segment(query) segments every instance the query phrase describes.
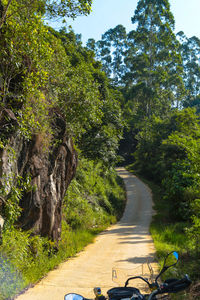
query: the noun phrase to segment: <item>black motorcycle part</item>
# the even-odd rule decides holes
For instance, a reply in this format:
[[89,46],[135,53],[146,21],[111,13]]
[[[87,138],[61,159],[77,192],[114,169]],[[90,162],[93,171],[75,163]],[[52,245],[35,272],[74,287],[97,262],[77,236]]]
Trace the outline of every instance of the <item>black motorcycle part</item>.
[[144,298],[141,294],[139,290],[137,288],[129,287],[115,287],[117,288],[113,288],[107,291],[108,297],[109,295],[109,300],[118,300],[126,298],[131,298],[131,296],[133,300],[143,300]]
[[177,279],[169,279],[165,281],[163,286],[162,289],[162,293],[176,293],[180,291],[184,290],[190,286],[191,282],[191,281],[187,275],[185,275],[185,277],[179,280]]

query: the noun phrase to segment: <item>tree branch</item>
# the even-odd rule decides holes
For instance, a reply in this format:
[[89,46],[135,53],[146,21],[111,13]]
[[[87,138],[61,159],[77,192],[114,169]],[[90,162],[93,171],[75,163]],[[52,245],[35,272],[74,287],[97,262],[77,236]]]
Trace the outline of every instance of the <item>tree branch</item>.
[[12,1],[13,0],[9,0],[7,5],[4,11],[3,12],[2,17],[0,21],[0,29],[1,29],[5,21],[8,9]]

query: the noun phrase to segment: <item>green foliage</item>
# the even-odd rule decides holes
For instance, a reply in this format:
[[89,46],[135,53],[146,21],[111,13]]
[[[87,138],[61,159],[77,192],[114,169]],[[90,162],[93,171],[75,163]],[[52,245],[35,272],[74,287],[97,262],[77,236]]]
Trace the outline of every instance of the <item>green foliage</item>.
[[177,273],[180,274],[184,272],[188,273],[193,280],[199,280],[199,275],[196,270],[197,261],[199,260],[200,242],[200,225],[199,202],[200,195],[199,164],[199,139],[200,129],[199,118],[194,109],[184,109],[180,111],[174,111],[167,119],[153,118],[147,123],[145,128],[139,133],[138,137],[139,141],[136,153],[136,165],[139,171],[151,180],[157,181],[160,187],[159,192],[159,197],[154,198],[155,208],[157,213],[152,223],[151,230],[156,248],[159,256],[164,257],[167,252],[175,249],[180,252],[180,256],[183,261],[177,268]]
[[[78,145],[84,157],[94,160],[101,161],[109,167],[118,161],[117,152],[119,146],[119,142],[122,136],[123,127],[125,123],[122,117],[121,109],[119,103],[116,98],[118,96],[116,90],[107,90],[107,95],[103,103],[101,110],[103,114],[102,119],[102,123],[95,126],[91,126],[91,128],[87,130],[83,133],[81,137],[78,141]],[[104,82],[102,84],[106,89],[106,83]]]
[[[51,121],[49,117],[52,109],[59,110],[64,115],[69,128],[69,134],[79,140],[86,131],[93,130],[103,136],[103,137],[96,147],[96,152],[100,144],[105,144],[105,139],[109,140],[105,152],[115,152],[120,138],[121,125],[120,107],[118,103],[115,99],[115,94],[110,87],[105,75],[101,69],[101,65],[95,61],[93,53],[82,47],[80,40],[73,32],[63,28],[59,33],[45,25],[40,13],[38,12],[39,2],[35,1],[37,5],[30,8],[28,3],[26,7],[24,1],[17,2],[13,0],[9,5],[8,9],[9,17],[3,26],[1,31],[0,54],[1,59],[0,80],[0,87],[1,91],[0,96],[2,109],[9,108],[14,112],[18,122],[18,131],[27,139],[31,139],[33,134],[41,134],[46,144],[44,147],[48,148],[53,134],[51,126]],[[77,1],[65,1],[60,4],[62,6],[61,11],[66,8],[76,12],[89,10],[89,5],[92,1],[81,0]],[[52,9],[59,10],[56,1],[49,1],[47,4],[44,0],[44,5],[52,6]],[[112,107],[115,118],[115,123],[110,120],[108,114]],[[19,8],[23,6],[22,10]]]
[[99,162],[89,161],[82,158],[79,165],[76,175],[76,177],[71,184],[68,190],[65,198],[64,213],[64,217],[66,221],[72,229],[83,228],[94,228],[97,226],[105,226],[105,224],[113,223],[116,219],[114,216],[120,217],[123,210],[125,194],[119,184],[118,180],[114,171],[106,168]]
[[[31,232],[25,232],[10,225],[5,227],[3,231],[3,242],[0,248],[0,263],[1,267],[0,272],[1,276],[0,285],[2,300],[11,297],[20,291],[28,285],[37,281],[61,262],[74,255],[85,247],[84,246],[93,241],[95,235],[104,229],[109,225],[117,221],[115,219],[120,217],[125,204],[125,193],[123,189],[121,180],[117,177],[116,172],[103,167],[101,163],[96,164],[94,162],[81,159],[76,177],[71,184],[64,201],[62,229],[61,239],[58,244],[42,237],[33,235]],[[28,181],[26,187],[29,188]]]
[[[3,202],[1,205],[1,214],[5,220],[4,228],[5,227],[6,228],[12,227],[14,223],[15,224],[21,213],[21,209],[19,203],[23,193],[26,192],[30,191],[34,188],[31,184],[31,180],[29,175],[27,174],[26,178],[22,178],[22,177],[18,175],[16,176],[14,172],[10,171],[10,173],[6,176],[4,173],[1,180],[2,185],[0,189],[0,197]],[[14,159],[13,155],[16,155],[15,154],[11,148],[12,157],[10,157],[11,160]]]
[[7,299],[13,295],[13,291],[16,292],[21,291],[19,290],[23,289],[23,279],[21,278],[21,274],[14,268],[6,258],[1,255],[0,258],[0,283],[1,291],[0,298],[1,300],[6,299]]
[[86,15],[87,15],[90,13],[91,9],[92,0],[70,0],[60,1],[60,4],[59,1],[52,0],[48,0],[44,2],[46,2],[46,6],[47,14],[48,12],[50,18],[54,18],[58,16],[63,17],[70,17],[74,18],[81,14]]
[[199,113],[200,88],[200,69],[199,62],[200,44],[200,40],[196,37],[194,36],[190,38],[187,38],[182,31],[177,34],[177,36],[180,41],[180,48],[183,60],[183,65],[184,69],[183,78],[185,84],[186,92],[183,103],[184,108],[185,107],[195,107]]
[[188,245],[188,239],[186,235],[184,233],[186,224],[184,223],[176,223],[175,225],[171,224],[170,225],[153,222],[151,226],[151,233],[154,240],[154,242],[156,249],[158,257],[163,257],[168,253],[174,250],[174,249],[181,254],[181,252],[185,251],[187,249]]
[[87,15],[90,13],[91,9],[92,0],[66,0],[62,1],[48,0],[32,0],[31,2],[28,0],[1,0],[1,11],[0,30],[5,23],[9,20],[12,15],[14,15],[14,19],[20,11],[22,15],[26,14],[28,16],[33,13],[44,16],[44,15],[50,19],[61,18],[63,19],[63,22],[65,22],[65,17],[70,17],[75,18],[79,15],[84,14],[82,15]]
[[124,123],[122,119],[121,109],[119,103],[119,92],[111,88],[105,75],[101,69],[101,65],[95,61],[93,53],[82,47],[79,40],[72,30],[68,32],[64,27],[59,33],[49,29],[56,38],[53,44],[55,49],[55,43],[57,43],[55,52],[59,50],[54,62],[49,66],[50,78],[50,84],[54,92],[54,100],[56,96],[57,104],[60,110],[65,117],[68,124],[70,133],[72,134],[77,145],[85,157],[91,159],[99,159],[108,164],[116,160],[116,152]]
[[181,72],[181,57],[178,52],[178,42],[173,34],[174,24],[174,18],[170,11],[169,1],[147,1],[141,0],[138,3],[132,22],[137,26],[136,30],[129,33],[128,38],[129,48],[127,58],[127,63],[130,69],[130,73],[128,77],[129,82],[132,83],[132,92],[134,95],[135,100],[138,105],[137,109],[142,111],[143,116],[149,117],[153,114],[165,115],[172,105],[176,100],[176,92],[180,100],[183,87],[180,76]]
[[200,252],[200,199],[195,199],[191,204],[192,213],[193,213],[191,218],[192,220],[192,226],[188,227],[186,231],[189,238],[191,242],[191,246],[193,251],[194,251],[196,256],[199,256]]
[[[96,52],[97,57],[102,61],[103,65],[103,69],[106,73],[106,74],[112,78],[112,82],[117,85],[124,83],[122,79],[124,75],[126,68],[124,60],[125,58],[125,53],[127,45],[127,36],[125,27],[118,25],[114,28],[109,30],[102,35],[102,40],[98,41],[93,48]],[[91,40],[89,40],[87,45],[91,47]],[[94,46],[94,41],[93,44]]]
[[[48,41],[48,31],[43,24],[41,17],[36,14],[34,9],[29,9],[28,6],[21,11],[19,8],[16,12],[15,9],[15,4],[21,6],[13,1],[11,6],[9,6],[9,12],[13,17],[8,18],[6,25],[3,26],[1,33],[1,51],[0,49],[1,64],[0,77],[3,84],[0,87],[1,91],[0,95],[2,108],[8,108],[13,110],[18,121],[20,133],[25,137],[30,139],[33,133],[42,132],[46,133],[49,132],[49,128],[48,113],[49,105],[44,94],[41,90],[46,87],[48,74],[45,68],[46,63],[51,60],[53,52]],[[13,16],[13,10],[15,13]]]
[[[68,135],[73,137],[75,143],[81,150],[86,158],[104,161],[108,165],[116,160],[116,153],[121,135],[123,124],[119,102],[119,93],[111,88],[100,64],[95,61],[93,53],[82,46],[79,37],[75,35],[73,31],[63,28],[59,33],[45,25],[41,14],[38,10],[40,6],[38,1],[36,6],[30,7],[26,1],[9,1],[8,11],[9,17],[2,26],[0,44],[0,56],[1,60],[0,77],[0,113],[7,109],[12,110],[16,119],[13,132],[26,139],[31,140],[33,136],[39,135],[42,146],[41,151],[49,151],[56,129],[52,123],[52,111],[55,111],[65,119]],[[7,197],[4,211],[7,221],[14,223],[20,214],[19,201],[23,192],[21,188],[17,186],[17,178],[12,177],[9,182],[10,191],[9,198],[2,189],[3,197]],[[64,1],[62,9],[66,6],[71,10],[89,9],[88,5],[91,1]],[[3,148],[9,140],[9,136],[6,131],[0,143]],[[51,1],[54,6],[57,2]],[[1,3],[6,6],[7,2]],[[92,146],[91,140],[94,142]]]
[[105,69],[115,83],[125,86],[124,93],[126,104],[126,112],[138,128],[142,127],[146,119],[155,114],[163,117],[171,108],[173,104],[179,107],[180,102],[184,94],[184,86],[182,78],[183,69],[178,40],[173,32],[174,28],[174,18],[170,10],[169,1],[153,1],[139,0],[134,15],[132,18],[132,22],[136,29],[131,31],[127,34],[122,25],[118,25],[113,29],[108,30],[102,37],[102,40],[96,43],[97,49],[97,57],[100,57]]
[[[156,250],[156,256],[161,266],[163,265],[164,259],[169,252],[173,251],[177,251],[179,254],[179,261],[175,268],[169,269],[162,277],[163,280],[170,277],[175,278],[181,278],[184,274],[188,274],[191,279],[193,283],[199,279],[199,274],[198,270],[197,265],[199,265],[199,255],[195,255],[194,248],[194,236],[188,236],[187,232],[190,227],[190,222],[179,222],[175,221],[171,222],[168,216],[168,203],[163,199],[160,187],[153,182],[142,177],[141,179],[151,188],[152,192],[155,213],[150,227],[150,231],[153,239]],[[184,294],[180,293],[174,295],[172,299],[189,299],[190,298],[195,300],[193,288],[188,293],[184,291]],[[129,170],[133,170],[134,166],[129,165]]]
[[[55,266],[55,261],[53,265],[53,263],[49,261],[52,252],[53,246],[47,239],[36,236],[32,236],[30,232],[23,232],[20,230],[13,227],[7,228],[9,229],[4,229],[3,236],[3,243],[0,247],[1,259],[1,270],[2,274],[1,278],[5,280],[0,282],[0,286],[2,299],[7,299],[19,292],[29,284],[35,282],[44,275],[44,274]],[[7,269],[7,272],[4,271]]]
[[153,179],[162,186],[163,196],[167,201],[169,208],[169,218],[176,219],[188,219],[191,215],[190,203],[199,195],[199,176],[198,172],[199,168],[199,142],[200,126],[198,122],[198,118],[193,109],[185,109],[185,110],[173,112],[170,117],[163,120],[158,118],[153,118],[147,123],[145,127],[138,135],[138,144],[136,154],[135,152],[136,164],[138,170],[146,174],[147,177]]
[[1,264],[1,276],[0,287],[2,299],[10,298],[29,284],[35,282],[62,261],[80,251],[87,243],[92,241],[95,234],[110,224],[114,223],[120,217],[124,207],[125,195],[115,171],[111,167],[117,159],[116,153],[124,124],[120,106],[121,92],[113,88],[102,69],[102,65],[95,60],[93,52],[83,47],[79,36],[72,31],[64,28],[58,32],[44,24],[44,15],[50,18],[61,17],[75,17],[80,14],[89,14],[92,0],[53,1],[37,0],[30,1],[24,0],[1,0],[0,5],[0,81],[0,113],[1,119],[4,111],[12,112],[15,122],[10,129],[10,120],[6,120],[6,129],[1,136],[0,147],[8,152],[11,133],[16,135],[23,139],[31,141],[34,136],[38,136],[42,143],[41,152],[49,151],[53,138],[57,133],[51,118],[54,111],[65,119],[68,135],[73,138],[76,147],[80,149],[81,155],[80,165],[75,179],[69,189],[64,201],[63,210],[62,239],[57,244],[39,236],[35,236],[30,232],[22,232],[16,225],[21,212],[19,204],[24,192],[31,191],[30,177],[22,178],[14,173],[12,162],[17,158],[11,148],[8,160],[8,174],[2,176],[0,195],[3,202],[1,213],[5,219],[5,224],[3,234],[3,242],[0,246]]

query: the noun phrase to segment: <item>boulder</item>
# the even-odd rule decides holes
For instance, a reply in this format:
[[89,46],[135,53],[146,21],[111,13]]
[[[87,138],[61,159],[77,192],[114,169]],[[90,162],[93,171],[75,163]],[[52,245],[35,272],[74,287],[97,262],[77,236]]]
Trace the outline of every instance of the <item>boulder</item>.
[[[23,179],[28,175],[31,179],[32,188],[29,192],[24,193],[20,201],[20,205],[22,212],[17,224],[24,230],[32,229],[34,233],[42,236],[46,236],[53,240],[58,241],[61,234],[62,202],[68,187],[75,174],[77,163],[77,154],[73,146],[72,140],[67,133],[65,120],[62,115],[54,110],[51,114],[53,133],[48,148],[44,149],[44,136],[39,133],[33,135],[32,139],[28,140],[22,137],[20,133],[16,130],[9,138],[7,146],[0,151],[0,184],[2,185],[7,178],[12,178],[11,174],[20,175]],[[9,149],[14,149],[14,154],[11,159]],[[0,124],[0,132],[1,130],[1,124],[6,125],[3,117]],[[10,184],[7,180],[7,193],[9,193]],[[10,122],[14,123],[15,119],[11,118]],[[8,112],[13,118],[12,112]],[[15,184],[13,181],[11,184]]]

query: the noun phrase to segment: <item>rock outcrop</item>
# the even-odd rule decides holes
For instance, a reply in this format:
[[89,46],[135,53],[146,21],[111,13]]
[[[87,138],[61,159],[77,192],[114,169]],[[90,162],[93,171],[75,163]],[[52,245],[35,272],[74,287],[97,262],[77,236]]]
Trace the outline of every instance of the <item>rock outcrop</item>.
[[[9,141],[9,145],[14,151],[15,155],[14,159],[10,159],[10,155],[7,148],[0,150],[0,184],[4,180],[2,176],[9,177],[9,174],[17,174],[24,178],[28,175],[30,176],[33,189],[25,193],[20,201],[20,205],[22,209],[21,215],[18,221],[19,226],[24,230],[33,229],[34,232],[43,236],[47,236],[53,240],[59,240],[61,232],[62,203],[66,190],[74,176],[77,165],[77,155],[72,142],[67,133],[65,120],[59,113],[54,111],[52,114],[52,125],[54,132],[48,151],[43,149],[43,136],[39,134],[34,135],[30,141],[26,140],[16,131],[10,131]],[[17,121],[11,111],[5,110],[0,119],[0,132],[2,135],[4,128],[6,123],[10,122],[10,126],[14,126]]]

